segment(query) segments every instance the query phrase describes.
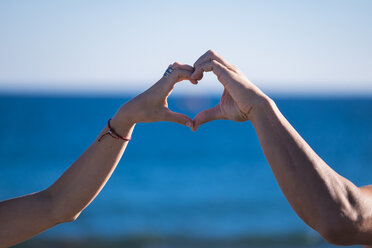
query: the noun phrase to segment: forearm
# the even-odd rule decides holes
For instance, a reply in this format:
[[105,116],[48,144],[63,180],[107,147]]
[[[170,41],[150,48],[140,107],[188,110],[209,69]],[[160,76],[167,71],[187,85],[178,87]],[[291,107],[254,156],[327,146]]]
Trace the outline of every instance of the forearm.
[[[25,240],[59,223],[74,220],[80,213],[97,195],[104,186],[117,165],[125,149],[128,142],[121,139],[116,139],[107,135],[100,139],[109,129],[106,126],[96,140],[74,164],[51,186],[46,190],[0,203],[0,248],[16,244]],[[112,128],[122,137],[131,137],[135,123],[144,122],[170,121],[192,127],[192,121],[189,117],[183,114],[174,112],[168,109],[167,99],[175,84],[183,80],[187,80],[196,83],[191,77],[194,68],[188,65],[174,63],[168,68],[166,76],[162,77],[154,86],[123,105],[111,121]]]
[[[98,138],[108,131],[107,125],[94,142],[71,166],[55,183],[46,190],[53,200],[53,208],[58,219],[64,221],[68,221],[75,218],[97,195],[102,189],[116,167],[123,154],[128,142],[119,139],[115,139],[107,135],[98,143]],[[123,137],[130,137],[134,128],[134,124],[114,117],[110,123]]]
[[[81,156],[55,183],[46,190],[36,193],[2,202],[0,204],[0,247],[7,247],[23,241],[59,223],[74,220],[79,214],[97,195],[103,187],[111,175],[119,161],[125,149],[128,142],[110,137],[111,136],[107,135],[99,142],[96,140]],[[125,121],[125,116],[117,116],[112,119],[112,125],[123,137],[130,137],[135,125]],[[107,126],[98,137],[108,131]]]
[[350,232],[353,231],[354,223],[362,218],[363,210],[360,201],[360,190],[354,185],[346,179],[340,176],[325,163],[311,148],[301,137],[284,117],[273,102],[268,99],[267,103],[256,109],[251,120],[256,131],[265,155],[280,186],[284,194],[291,205],[298,215],[310,226],[326,237],[329,233],[329,225],[337,226],[350,227]]
[[242,72],[219,55],[213,51],[209,50],[194,63],[195,70],[192,76],[193,79],[201,80],[204,72],[213,71],[224,86],[224,90],[220,102],[214,107],[198,114],[194,119],[193,131],[196,131],[200,125],[213,120],[222,119],[228,119],[241,122],[250,119],[256,131],[265,155],[284,194],[293,208],[302,219],[330,242],[340,244],[372,244],[372,189],[359,188],[332,170],[310,147],[295,130],[280,112],[276,106],[265,94],[246,78]]

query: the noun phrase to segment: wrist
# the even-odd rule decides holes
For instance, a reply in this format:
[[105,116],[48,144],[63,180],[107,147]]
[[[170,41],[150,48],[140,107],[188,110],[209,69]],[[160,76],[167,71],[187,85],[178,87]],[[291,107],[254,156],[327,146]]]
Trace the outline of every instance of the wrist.
[[254,122],[261,117],[268,114],[268,113],[273,111],[276,106],[275,102],[272,99],[265,95],[263,95],[257,100],[255,105],[253,106],[251,111],[250,113],[250,117],[249,119],[253,122]]
[[121,136],[126,137],[130,137],[134,127],[136,123],[135,122],[129,113],[120,108],[118,112],[115,114],[111,120],[111,124],[112,128],[116,130]]
[[113,118],[116,118],[118,121],[119,122],[124,125],[129,126],[135,125],[138,121],[136,119],[136,112],[132,105],[128,102],[121,106]]

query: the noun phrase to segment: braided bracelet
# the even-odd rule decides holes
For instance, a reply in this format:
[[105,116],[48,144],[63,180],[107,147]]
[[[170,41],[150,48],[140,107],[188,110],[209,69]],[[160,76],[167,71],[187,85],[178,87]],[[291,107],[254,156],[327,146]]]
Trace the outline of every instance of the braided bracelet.
[[129,141],[132,139],[130,138],[126,138],[120,135],[112,128],[110,124],[111,120],[111,118],[110,118],[107,125],[109,129],[106,133],[102,134],[100,138],[99,137],[98,142],[100,142],[104,136],[109,135],[114,138],[116,139],[120,139],[125,141]]

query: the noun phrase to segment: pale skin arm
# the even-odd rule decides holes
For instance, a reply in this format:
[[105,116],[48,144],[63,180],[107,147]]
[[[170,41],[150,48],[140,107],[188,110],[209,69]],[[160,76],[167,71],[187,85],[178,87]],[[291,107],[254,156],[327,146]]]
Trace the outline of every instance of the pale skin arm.
[[[0,202],[0,248],[8,247],[28,239],[60,223],[72,221],[93,201],[110,177],[123,154],[128,142],[123,140],[113,138],[106,134],[99,143],[97,138],[93,143],[69,169],[52,185],[43,191]],[[125,104],[121,107],[111,121],[112,126],[122,137],[130,137],[137,122],[171,121],[191,127],[192,121],[189,117],[169,110],[167,106],[167,98],[176,83],[186,79],[196,83],[191,77],[193,70],[191,66],[173,63],[174,70],[168,78],[162,78],[149,89]],[[107,132],[109,128],[105,127],[98,137]]]
[[197,115],[194,120],[193,130],[197,129],[201,124],[217,119],[230,119],[236,121],[251,121],[257,133],[261,146],[281,189],[292,207],[302,220],[318,232],[329,242],[341,245],[363,244],[372,245],[372,207],[371,186],[359,188],[345,178],[339,175],[320,158],[296,131],[280,112],[275,103],[254,85],[237,69],[213,51],[208,51],[194,65],[195,71],[192,77],[197,80],[201,79],[204,71],[213,71],[225,88],[221,101],[218,105]]

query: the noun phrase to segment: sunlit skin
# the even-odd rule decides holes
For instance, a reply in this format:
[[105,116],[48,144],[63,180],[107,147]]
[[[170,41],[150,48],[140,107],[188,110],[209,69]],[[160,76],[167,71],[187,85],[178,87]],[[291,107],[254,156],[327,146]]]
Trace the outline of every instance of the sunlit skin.
[[[281,189],[292,207],[302,220],[322,235],[328,242],[341,245],[361,244],[372,245],[372,186],[358,187],[331,169],[311,148],[302,138],[280,112],[273,101],[245,77],[241,71],[213,51],[208,51],[195,62],[194,67],[177,63],[172,64],[175,69],[167,79],[163,77],[149,89],[123,105],[113,117],[111,125],[121,136],[131,137],[135,124],[141,122],[169,121],[188,126],[195,131],[204,123],[220,119],[228,119],[240,122],[251,121],[257,133],[261,146]],[[50,187],[40,192],[0,202],[0,248],[14,245],[28,239],[45,230],[58,224],[75,220],[97,195],[108,180],[122,156],[128,142],[106,136],[100,142],[96,140],[68,170]],[[215,107],[201,112],[192,121],[188,116],[173,112],[168,109],[167,99],[177,81],[188,80],[195,84],[204,77],[202,73],[212,71],[225,88],[220,101]],[[107,132],[106,126],[98,137]]]
[[339,175],[322,160],[296,131],[281,113],[273,101],[247,79],[239,70],[213,51],[209,51],[197,60],[192,78],[198,80],[202,78],[203,72],[212,71],[224,87],[224,91],[219,104],[213,108],[199,113],[194,120],[193,130],[197,129],[201,124],[218,119],[228,119],[236,121],[245,121],[250,120],[256,130],[261,146],[282,191],[292,207],[302,220],[324,237],[328,242],[340,245],[350,245],[355,244],[372,245],[372,186],[358,187],[345,178]]
[[[0,202],[0,248],[8,247],[28,239],[58,224],[75,220],[79,215],[93,200],[101,190],[110,177],[123,154],[128,142],[105,135],[99,143],[97,138],[93,143],[69,169],[52,185],[43,191]],[[175,69],[167,79],[163,77],[149,89],[125,104],[120,108],[112,119],[111,125],[122,137],[130,137],[136,123],[143,122],[170,121],[185,125],[192,126],[192,120],[185,115],[170,111],[167,106],[167,98],[176,83],[183,80],[190,80],[193,84],[197,81],[190,79],[194,68],[189,66],[176,63],[172,65]],[[109,128],[105,127],[98,137],[107,132]]]

